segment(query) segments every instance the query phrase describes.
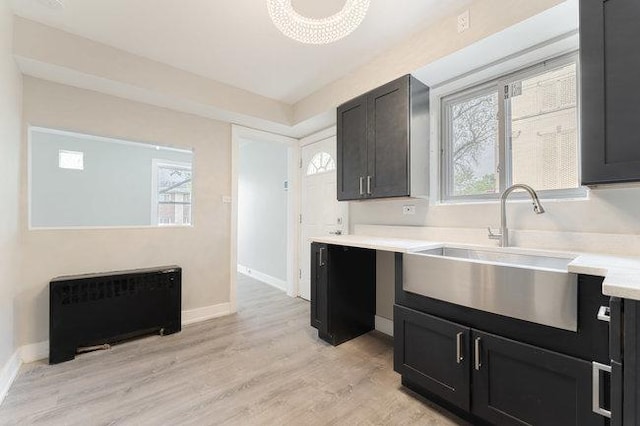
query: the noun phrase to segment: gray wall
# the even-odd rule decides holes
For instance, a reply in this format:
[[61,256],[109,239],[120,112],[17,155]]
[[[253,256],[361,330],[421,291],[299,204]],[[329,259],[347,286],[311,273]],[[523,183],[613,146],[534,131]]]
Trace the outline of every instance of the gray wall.
[[[31,226],[36,227],[94,226],[151,226],[152,159],[158,159],[192,163],[192,154],[161,149],[157,151],[153,145],[127,144],[77,135],[55,134],[33,129],[31,136]],[[84,171],[58,168],[58,154],[60,149],[84,152]]]
[[254,141],[243,141],[240,147],[238,194],[238,264],[286,282],[287,268],[287,198],[288,192],[284,190],[283,184],[287,179],[288,148],[282,144]]

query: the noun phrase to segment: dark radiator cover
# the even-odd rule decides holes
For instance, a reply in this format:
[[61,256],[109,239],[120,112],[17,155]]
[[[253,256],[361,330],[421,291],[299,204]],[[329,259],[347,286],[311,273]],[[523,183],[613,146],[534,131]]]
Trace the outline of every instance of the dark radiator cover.
[[181,268],[177,266],[164,267],[84,275],[57,277],[50,282],[50,340],[49,363],[54,364],[74,359],[78,347],[82,347],[112,343],[140,335],[158,332],[162,334],[171,334],[181,331]]

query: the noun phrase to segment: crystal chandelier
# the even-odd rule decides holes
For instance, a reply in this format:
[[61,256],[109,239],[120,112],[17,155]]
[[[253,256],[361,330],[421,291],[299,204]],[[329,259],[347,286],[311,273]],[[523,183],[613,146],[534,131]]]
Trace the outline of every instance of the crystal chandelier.
[[369,8],[370,0],[347,0],[343,8],[334,15],[320,19],[305,17],[296,12],[292,5],[292,0],[267,0],[268,11],[276,27],[285,35],[297,41],[308,44],[326,44],[334,42],[350,34],[361,24]]

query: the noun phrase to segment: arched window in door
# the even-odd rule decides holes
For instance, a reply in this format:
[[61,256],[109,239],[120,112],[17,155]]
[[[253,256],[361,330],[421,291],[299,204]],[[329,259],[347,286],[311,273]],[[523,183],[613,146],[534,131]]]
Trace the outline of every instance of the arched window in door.
[[323,173],[335,170],[336,168],[335,160],[333,158],[329,153],[325,152],[317,152],[313,157],[309,163],[306,172],[307,176]]

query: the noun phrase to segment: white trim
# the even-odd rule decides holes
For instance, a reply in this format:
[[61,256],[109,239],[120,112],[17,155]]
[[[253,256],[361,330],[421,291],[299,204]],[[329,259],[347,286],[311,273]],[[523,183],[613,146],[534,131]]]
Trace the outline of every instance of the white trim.
[[[289,180],[287,211],[287,274],[286,289],[287,295],[294,297],[298,296],[298,248],[297,250],[299,226],[297,218],[299,214],[299,180],[298,167],[300,152],[299,141],[293,138],[248,128],[232,124],[232,145],[231,149],[232,157],[231,167],[232,177],[231,240],[230,247],[230,270],[235,272],[238,267],[237,261],[238,239],[238,190],[239,168],[239,147],[242,140],[257,140],[288,145],[288,182]],[[230,301],[233,312],[237,311],[237,304],[236,293],[237,283],[236,274],[232,272],[230,283]]]
[[7,395],[10,388],[18,374],[20,367],[22,363],[19,354],[19,350],[16,350],[13,354],[5,364],[0,372],[0,406]]
[[182,311],[182,325],[184,326],[220,317],[228,315],[232,313],[231,307],[231,303],[220,303],[222,304],[213,305]]
[[29,363],[48,358],[49,354],[49,340],[45,341],[24,345],[19,348],[20,358],[23,364]]
[[154,142],[143,142],[131,141],[123,139],[95,135],[71,131],[55,129],[45,127],[29,125],[29,132],[33,132],[66,136],[91,140],[101,142],[106,142],[132,146],[144,147],[145,148],[157,150],[164,150],[189,154],[193,154],[193,149],[172,147],[171,146],[161,145]]
[[393,321],[389,319],[381,317],[377,315],[375,317],[375,329],[380,332],[389,336],[393,337]]
[[267,274],[254,270],[243,265],[238,264],[237,269],[238,272],[244,275],[255,279],[278,289],[285,292],[287,291],[287,282],[285,281]]
[[46,231],[65,231],[72,230],[70,231],[79,230],[104,230],[143,229],[157,229],[174,228],[178,229],[189,228],[193,227],[193,224],[189,225],[182,225],[169,224],[160,226],[156,225],[141,225],[119,226],[77,226],[55,227],[45,227],[29,228],[28,230],[33,232]]
[[301,147],[318,142],[322,141],[329,138],[337,135],[337,128],[334,124],[334,126],[328,128],[317,132],[301,139],[299,145]]
[[[181,322],[183,326],[227,315],[232,313],[230,303],[223,303],[187,310],[181,311],[182,320]],[[21,346],[16,352],[21,363],[29,363],[49,358],[49,340]],[[0,379],[0,384],[3,382]],[[3,369],[3,374],[5,374]]]

